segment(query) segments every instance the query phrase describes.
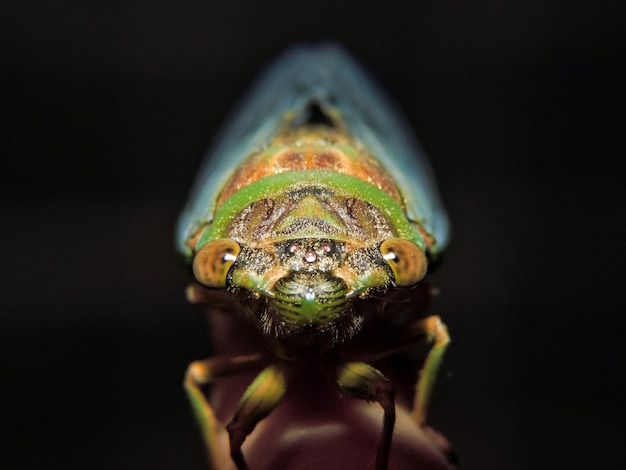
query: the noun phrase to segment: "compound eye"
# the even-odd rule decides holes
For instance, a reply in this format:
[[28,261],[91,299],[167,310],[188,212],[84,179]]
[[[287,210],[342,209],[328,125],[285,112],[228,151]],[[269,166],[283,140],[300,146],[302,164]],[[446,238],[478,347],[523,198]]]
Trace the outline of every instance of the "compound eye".
[[400,238],[392,238],[381,243],[380,250],[386,262],[392,270],[397,287],[409,287],[415,285],[426,275],[428,264],[424,251],[412,241]]
[[224,288],[226,285],[227,276],[241,249],[238,243],[231,239],[219,239],[210,242],[201,247],[195,256],[193,263],[193,272],[198,282],[208,287],[215,288]]

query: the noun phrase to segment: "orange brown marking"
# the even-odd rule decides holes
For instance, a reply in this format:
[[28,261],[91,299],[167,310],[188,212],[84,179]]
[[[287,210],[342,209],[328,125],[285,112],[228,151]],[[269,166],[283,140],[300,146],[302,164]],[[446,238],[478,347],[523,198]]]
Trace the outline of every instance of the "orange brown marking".
[[335,130],[317,127],[306,127],[296,131],[278,136],[269,147],[251,155],[235,172],[224,187],[218,199],[216,209],[220,206],[231,196],[240,189],[265,177],[284,172],[300,170],[327,170],[349,175],[365,181],[377,187],[391,196],[404,206],[402,197],[395,183],[377,161],[373,158],[359,145]]
[[420,224],[415,223],[417,224],[415,224],[423,239],[425,244],[426,250],[427,251],[433,246],[436,241],[432,235],[428,232],[425,229],[425,228]]
[[203,232],[207,227],[210,224],[207,223],[203,224],[189,237],[185,243],[192,251],[194,251],[199,240]]

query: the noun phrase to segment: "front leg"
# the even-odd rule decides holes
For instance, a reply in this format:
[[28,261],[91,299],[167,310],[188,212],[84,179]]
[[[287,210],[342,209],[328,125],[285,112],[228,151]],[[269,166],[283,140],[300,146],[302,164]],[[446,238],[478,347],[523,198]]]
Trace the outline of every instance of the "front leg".
[[341,365],[337,370],[337,383],[339,388],[358,398],[379,403],[383,409],[383,428],[376,458],[376,470],[386,470],[388,462],[396,416],[395,411],[395,389],[393,385],[381,372],[365,363],[361,362],[351,362]]
[[417,343],[425,343],[432,345],[421,367],[416,385],[416,391],[413,403],[412,414],[414,421],[421,426],[425,425],[427,410],[439,368],[450,340],[446,325],[441,321],[440,317],[435,315],[413,321],[399,331],[391,334],[392,340],[376,347],[375,352],[366,356],[367,362],[375,362],[390,357],[407,350]]
[[232,459],[235,463],[238,470],[248,470],[241,448],[246,438],[254,429],[259,422],[271,413],[281,400],[286,390],[286,377],[282,368],[273,364],[262,371],[248,388],[240,401],[234,416],[226,428],[230,436],[230,450]]
[[217,418],[202,388],[217,379],[260,367],[266,362],[261,354],[253,354],[244,356],[220,356],[199,361],[192,362],[188,368],[185,376],[184,385],[196,419],[201,430],[207,451],[209,455],[209,465],[212,470],[224,470],[232,467],[233,463],[229,455],[227,443],[228,437],[225,427]]
[[417,337],[425,337],[427,342],[432,344],[431,348],[420,371],[416,387],[416,391],[412,413],[413,419],[421,426],[425,425],[427,409],[429,404],[437,374],[440,367],[443,356],[450,340],[446,325],[441,320],[439,316],[430,316],[414,323],[411,329],[412,334]]
[[422,428],[438,446],[445,455],[450,463],[456,463],[456,457],[450,445],[445,438],[426,425],[426,417],[428,407],[438,372],[446,349],[450,341],[446,325],[441,320],[439,316],[431,316],[414,320],[395,334],[390,335],[394,339],[378,347],[376,352],[368,356],[368,361],[376,361],[391,357],[408,349],[417,343],[427,343],[431,346],[423,363],[416,383],[411,414],[412,420]]

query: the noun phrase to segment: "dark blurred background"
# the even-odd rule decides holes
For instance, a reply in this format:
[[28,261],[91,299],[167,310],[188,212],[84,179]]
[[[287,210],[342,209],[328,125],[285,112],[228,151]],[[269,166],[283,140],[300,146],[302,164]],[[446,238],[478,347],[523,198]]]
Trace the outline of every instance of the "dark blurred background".
[[202,156],[232,107],[262,67],[293,43],[335,39],[353,53],[400,104],[431,157],[453,225],[454,238],[443,267],[434,275],[442,294],[432,309],[444,317],[453,338],[434,397],[430,421],[454,443],[465,469],[621,468],[626,465],[624,418],[624,264],[624,93],[626,45],[623,13],[610,3],[522,1],[414,2],[404,8],[387,3],[280,2],[132,1],[120,2],[61,0],[4,2],[0,19],[0,153],[0,258],[1,468],[135,469],[204,469],[204,452],[180,383],[188,361],[209,355],[207,333],[201,312],[184,301],[184,289],[190,277],[173,246],[173,230]]

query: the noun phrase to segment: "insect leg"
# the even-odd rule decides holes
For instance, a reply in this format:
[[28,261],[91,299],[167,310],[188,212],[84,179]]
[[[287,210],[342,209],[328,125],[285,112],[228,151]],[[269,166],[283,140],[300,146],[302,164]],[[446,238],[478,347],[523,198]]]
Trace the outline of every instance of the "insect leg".
[[239,403],[238,407],[233,418],[226,427],[230,436],[230,444],[231,456],[239,470],[247,470],[248,468],[242,453],[241,447],[246,438],[260,421],[269,415],[279,403],[286,389],[286,379],[284,371],[278,366],[272,365],[262,371],[247,389]]
[[450,340],[446,325],[441,320],[439,316],[430,316],[413,323],[411,330],[412,334],[418,337],[425,336],[427,342],[432,343],[432,346],[421,369],[417,383],[412,413],[413,419],[420,425],[424,425],[426,421],[426,415],[438,371],[444,354]]
[[184,386],[192,406],[193,411],[202,433],[209,456],[209,464],[212,470],[220,470],[233,465],[225,449],[227,437],[225,427],[217,418],[204,393],[201,388],[218,378],[232,375],[240,372],[258,367],[264,363],[263,356],[254,353],[254,355],[229,357],[230,356],[220,356],[192,362],[187,369],[184,381]]
[[392,356],[406,350],[416,343],[421,342],[432,344],[420,371],[416,386],[416,390],[412,412],[412,416],[416,423],[421,426],[425,424],[426,414],[439,368],[446,349],[450,341],[446,325],[441,320],[439,316],[430,316],[412,322],[401,331],[399,335],[395,336],[393,342],[388,342],[377,348],[377,352],[368,355],[367,360],[373,362]]
[[378,370],[363,362],[350,362],[340,366],[337,371],[337,383],[339,388],[358,398],[378,402],[383,409],[383,428],[376,459],[376,470],[386,470],[387,466],[395,421],[395,389],[392,383]]

